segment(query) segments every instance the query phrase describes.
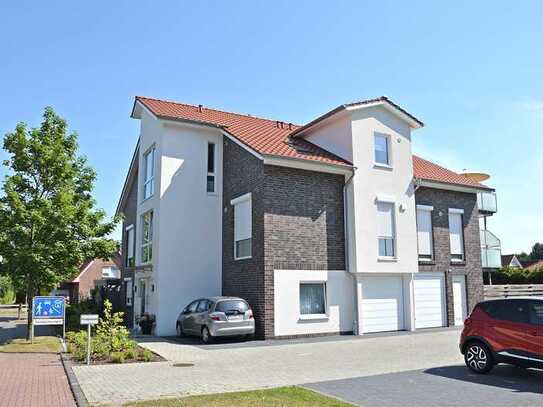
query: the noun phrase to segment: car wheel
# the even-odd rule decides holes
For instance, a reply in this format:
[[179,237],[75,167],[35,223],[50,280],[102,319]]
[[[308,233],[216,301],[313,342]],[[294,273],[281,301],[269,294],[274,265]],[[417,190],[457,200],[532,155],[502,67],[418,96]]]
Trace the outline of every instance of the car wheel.
[[183,337],[184,335],[183,329],[181,323],[178,322],[176,325],[176,329],[177,337]]
[[208,327],[204,326],[202,329],[202,341],[206,344],[212,343],[213,341],[213,337],[210,333]]
[[487,345],[479,341],[469,342],[464,355],[464,359],[466,364],[469,369],[476,373],[481,374],[487,373],[494,367],[494,362],[492,354]]

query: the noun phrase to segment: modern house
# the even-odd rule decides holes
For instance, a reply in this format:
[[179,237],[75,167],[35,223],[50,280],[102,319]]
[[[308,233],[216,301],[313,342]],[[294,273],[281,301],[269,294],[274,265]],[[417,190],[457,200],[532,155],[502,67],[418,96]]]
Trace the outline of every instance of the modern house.
[[123,273],[127,295],[127,313],[132,321],[146,312],[156,315],[156,335],[174,335],[176,316],[187,303],[202,296],[229,295],[244,297],[254,310],[258,336],[267,338],[346,333],[364,334],[374,332],[418,329],[462,324],[467,313],[483,296],[481,236],[479,223],[481,196],[495,191],[481,183],[411,154],[412,133],[424,123],[386,97],[342,105],[302,126],[197,106],[136,96],[131,117],[140,120],[140,134],[116,212],[123,213]]

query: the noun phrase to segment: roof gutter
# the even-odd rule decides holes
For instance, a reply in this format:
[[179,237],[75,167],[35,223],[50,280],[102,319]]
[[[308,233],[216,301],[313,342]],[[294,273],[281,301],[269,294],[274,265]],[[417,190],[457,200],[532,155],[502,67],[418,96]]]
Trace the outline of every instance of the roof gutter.
[[448,183],[430,180],[419,178],[415,178],[416,188],[423,187],[461,192],[471,193],[486,192],[494,192],[495,189],[481,185],[480,187],[475,186],[471,186],[453,183]]

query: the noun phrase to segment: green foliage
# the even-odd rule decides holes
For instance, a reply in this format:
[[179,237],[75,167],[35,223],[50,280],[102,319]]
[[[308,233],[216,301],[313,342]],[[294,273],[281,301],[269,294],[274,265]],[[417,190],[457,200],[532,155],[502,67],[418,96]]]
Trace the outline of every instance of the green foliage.
[[138,357],[138,359],[147,362],[151,361],[153,357],[153,353],[147,349],[142,349],[139,354]]
[[492,273],[492,284],[543,284],[543,267],[535,270],[523,269],[509,267],[505,267],[496,272]]
[[15,293],[13,285],[10,280],[9,276],[4,276],[0,275],[0,304],[13,304],[15,300]]
[[79,265],[86,259],[99,257],[106,258],[115,250],[116,242],[105,238],[114,228],[117,221],[106,221],[105,211],[95,209],[95,202],[92,195],[96,175],[84,157],[77,155],[77,133],[67,134],[67,123],[49,107],[44,111],[41,127],[29,129],[25,123],[18,123],[14,132],[5,135],[2,145],[9,158],[2,163],[8,168],[3,187],[4,194],[0,198],[0,252],[3,258],[0,272],[11,277],[17,291],[24,290],[29,298],[41,291],[49,291],[61,282],[72,278],[77,274]]
[[136,359],[138,354],[137,355],[137,351],[134,347],[134,349],[129,349],[124,352],[126,359],[131,360],[132,360]]
[[541,243],[535,243],[532,248],[530,255],[531,260],[539,260],[543,259],[543,244]]
[[111,361],[114,363],[124,363],[125,359],[125,354],[122,352],[115,352],[111,353]]
[[89,299],[85,299],[76,304],[71,304],[66,307],[66,331],[77,331],[81,329],[80,320],[80,314],[98,314],[98,307],[94,300],[91,298]]
[[[123,326],[123,313],[112,313],[112,303],[107,299],[104,303],[104,314],[96,327],[95,333],[91,338],[91,360],[101,360],[109,358],[113,361],[113,355],[122,354],[124,360],[126,351],[135,354],[137,346],[136,342],[130,339],[128,330]],[[86,359],[87,345],[87,332],[83,330],[76,332],[67,332],[68,351],[77,359],[81,361]],[[136,357],[125,357],[132,360]]]

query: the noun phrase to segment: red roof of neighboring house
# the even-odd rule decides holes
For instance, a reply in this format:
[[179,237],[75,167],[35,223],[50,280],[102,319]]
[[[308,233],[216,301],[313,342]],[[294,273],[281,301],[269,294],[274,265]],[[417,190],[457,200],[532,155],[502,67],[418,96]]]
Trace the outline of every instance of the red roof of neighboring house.
[[[138,96],[135,100],[140,102],[156,116],[163,119],[178,120],[199,124],[215,126],[224,130],[248,147],[261,154],[270,155],[314,161],[330,164],[349,166],[353,164],[301,138],[290,138],[290,134],[302,126],[262,118],[212,109],[205,107]],[[489,188],[466,177],[413,155],[414,176],[425,180],[471,187],[489,189]]]

